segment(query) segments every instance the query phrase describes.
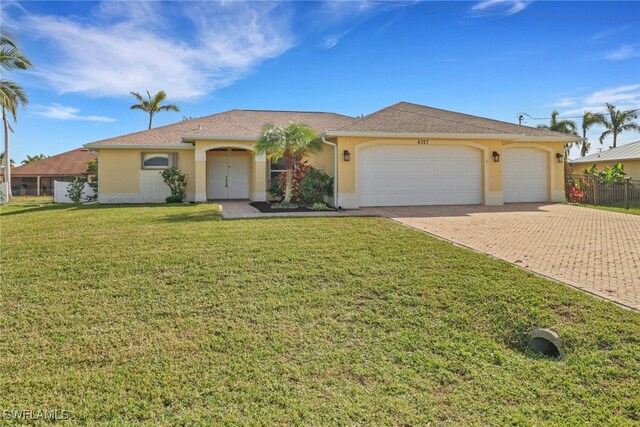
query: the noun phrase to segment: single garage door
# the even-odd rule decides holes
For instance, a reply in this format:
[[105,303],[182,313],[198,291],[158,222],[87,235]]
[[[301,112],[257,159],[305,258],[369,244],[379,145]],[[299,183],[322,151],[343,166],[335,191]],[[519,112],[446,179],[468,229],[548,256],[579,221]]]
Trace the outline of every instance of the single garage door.
[[547,167],[548,159],[548,154],[544,151],[538,149],[526,148],[512,148],[504,151],[503,156],[503,192],[504,202],[545,202],[549,200],[548,195]]
[[481,151],[470,147],[426,145],[408,146],[378,145],[360,150],[358,159],[360,206],[396,206],[427,205],[480,204],[482,200],[482,172]]

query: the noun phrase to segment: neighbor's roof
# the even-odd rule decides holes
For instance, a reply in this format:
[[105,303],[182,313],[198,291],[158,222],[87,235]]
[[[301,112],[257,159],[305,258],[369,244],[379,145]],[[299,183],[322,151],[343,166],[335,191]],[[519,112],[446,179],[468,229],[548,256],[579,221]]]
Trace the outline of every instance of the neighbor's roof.
[[509,135],[529,137],[556,138],[560,140],[568,140],[579,139],[575,136],[491,119],[404,102],[400,102],[354,121],[336,130],[337,132],[372,133],[376,132],[385,133],[415,133],[442,134]]
[[636,141],[625,145],[607,150],[602,152],[596,153],[580,158],[571,161],[571,163],[591,163],[609,161],[638,160],[640,160],[640,141]]
[[191,141],[199,138],[206,139],[257,139],[265,123],[277,123],[300,122],[310,125],[316,132],[329,136],[367,134],[408,135],[416,134],[470,136],[489,138],[513,137],[513,139],[533,138],[563,141],[578,140],[575,136],[454,112],[404,102],[400,102],[366,116],[355,118],[334,113],[315,112],[253,110],[233,110],[121,136],[90,143],[86,147],[95,148],[119,146],[163,146],[184,147],[183,141]]
[[248,110],[231,110],[225,112],[188,120],[131,134],[94,142],[86,146],[98,148],[102,146],[119,145],[173,145],[182,143],[183,136],[224,136],[234,138],[257,138],[266,123],[279,123],[298,122],[305,123],[312,127],[316,132],[320,132],[341,127],[356,119],[335,113],[319,112]]
[[12,177],[54,176],[77,176],[86,174],[87,168],[87,161],[98,158],[96,153],[84,148],[80,148],[59,154],[40,160],[12,168]]

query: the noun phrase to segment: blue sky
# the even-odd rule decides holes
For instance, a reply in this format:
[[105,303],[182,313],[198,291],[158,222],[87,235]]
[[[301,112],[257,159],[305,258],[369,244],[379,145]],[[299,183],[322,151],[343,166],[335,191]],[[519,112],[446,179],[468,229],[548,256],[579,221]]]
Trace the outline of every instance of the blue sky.
[[[11,72],[5,77],[20,82],[28,92],[30,104],[20,115],[12,140],[12,156],[18,163],[28,154],[55,154],[93,141],[145,129],[148,120],[143,112],[128,110],[134,101],[128,92],[165,89],[170,101],[181,106],[181,113],[162,113],[154,118],[154,126],[175,122],[186,116],[197,117],[235,108],[328,111],[352,115],[367,114],[401,100],[514,122],[519,111],[534,117],[547,117],[554,108],[564,116],[579,116],[584,109],[599,110],[608,101],[622,108],[640,108],[640,2],[572,2],[487,0],[474,2],[354,1],[298,2],[87,2],[22,2],[2,1],[2,28],[10,32],[35,65],[30,72]],[[638,133],[622,135],[619,144],[640,139]],[[600,128],[590,134],[595,152]],[[525,124],[536,125],[544,121],[530,120]]]

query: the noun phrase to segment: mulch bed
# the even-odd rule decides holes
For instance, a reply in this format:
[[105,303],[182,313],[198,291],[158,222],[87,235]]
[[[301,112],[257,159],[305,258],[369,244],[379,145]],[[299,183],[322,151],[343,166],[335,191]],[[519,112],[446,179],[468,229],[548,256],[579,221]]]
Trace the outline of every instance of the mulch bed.
[[269,202],[251,202],[250,205],[258,210],[262,213],[280,213],[303,212],[331,212],[336,210],[332,208],[326,211],[320,211],[314,210],[301,206],[296,208],[290,209],[276,208],[272,208],[273,204]]

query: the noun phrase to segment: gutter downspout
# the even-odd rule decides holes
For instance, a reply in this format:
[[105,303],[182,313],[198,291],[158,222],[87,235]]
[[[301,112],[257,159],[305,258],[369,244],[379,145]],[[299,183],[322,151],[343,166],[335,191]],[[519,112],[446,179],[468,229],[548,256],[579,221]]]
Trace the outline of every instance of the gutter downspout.
[[324,134],[321,138],[322,142],[331,146],[333,146],[334,150],[334,181],[333,185],[334,199],[334,204],[336,209],[340,209],[338,194],[338,153],[337,144],[326,140]]

